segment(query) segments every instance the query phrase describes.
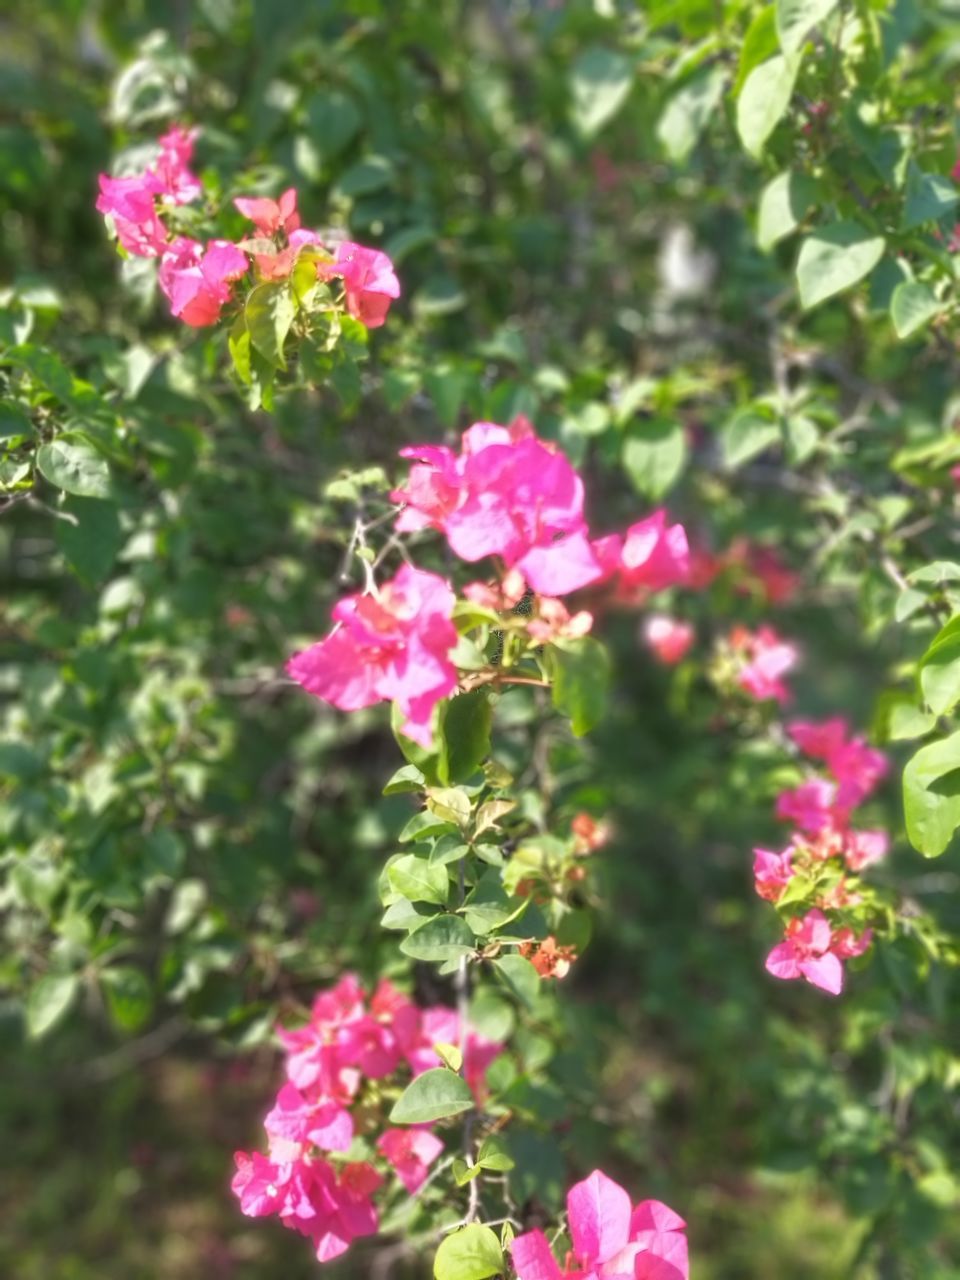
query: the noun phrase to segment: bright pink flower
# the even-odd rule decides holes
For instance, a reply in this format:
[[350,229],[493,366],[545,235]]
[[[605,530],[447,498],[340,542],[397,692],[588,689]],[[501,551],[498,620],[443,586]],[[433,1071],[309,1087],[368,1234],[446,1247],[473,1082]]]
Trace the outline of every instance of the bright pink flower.
[[843,746],[847,738],[848,728],[846,721],[841,717],[835,717],[821,722],[797,720],[786,724],[787,734],[804,754],[826,762]]
[[872,942],[872,930],[867,928],[858,938],[850,928],[843,928],[833,933],[832,950],[840,958],[853,958],[864,954]]
[[357,594],[341,600],[332,611],[337,625],[325,639],[292,657],[287,666],[288,673],[312,694],[345,711],[356,710],[383,700],[396,702],[403,716],[402,732],[426,748],[432,741],[431,718],[435,705],[457,689],[457,673],[448,656],[458,640],[450,615],[456,599],[448,583],[436,575],[404,565],[393,579],[375,594]]
[[832,934],[830,925],[821,911],[814,909],[801,918],[788,922],[785,940],[773,948],[767,958],[765,967],[772,975],[785,980],[801,978],[833,995],[839,994],[843,986],[843,968],[839,957],[831,950]]
[[644,1201],[631,1212],[630,1198],[622,1187],[598,1170],[570,1189],[567,1198],[568,1223],[573,1247],[563,1269],[558,1265],[542,1231],[532,1231],[517,1237],[509,1247],[519,1280],[628,1280],[636,1276],[652,1280],[688,1280],[689,1275],[684,1220],[658,1201]]
[[781,792],[776,801],[776,816],[783,820],[793,822],[803,831],[815,836],[834,825],[836,790],[835,785],[824,779],[816,778],[803,783],[794,789]]
[[779,899],[792,877],[793,871],[791,863],[794,850],[790,847],[781,854],[755,847],[753,867],[756,893],[763,898],[775,902]]
[[341,242],[337,247],[334,262],[318,264],[318,275],[323,279],[343,277],[348,312],[368,328],[378,327],[384,324],[391,302],[400,296],[401,288],[391,260],[385,253],[350,242]]
[[189,170],[197,129],[186,130],[179,126],[174,126],[159,138],[161,154],[149,171],[157,180],[157,193],[167,202],[178,205],[192,202],[202,194],[202,186],[198,178]]
[[853,738],[829,757],[828,766],[839,784],[838,795],[838,806],[848,811],[856,807],[873,792],[888,772],[889,762],[884,753],[868,746],[862,738]]
[[643,627],[643,635],[648,645],[660,661],[669,665],[673,665],[681,661],[695,641],[695,631],[691,624],[663,615],[652,615],[646,621]]
[[127,252],[136,256],[155,257],[164,252],[167,244],[167,232],[156,211],[155,196],[158,186],[156,179],[149,172],[138,176],[114,178],[104,174],[99,175],[100,194],[96,202],[96,210],[112,218],[120,243]]
[[381,1176],[368,1163],[356,1163],[343,1166],[335,1180],[331,1177],[324,1188],[326,1195],[325,1211],[309,1231],[314,1243],[318,1260],[322,1262],[331,1260],[345,1252],[354,1239],[375,1234],[378,1226],[378,1216],[370,1198],[383,1182]]
[[214,324],[219,318],[222,307],[232,298],[231,282],[247,271],[247,259],[240,249],[228,241],[213,240],[205,247],[198,242],[184,237],[179,237],[163,252],[158,277],[160,287],[169,300],[172,314],[194,328]]
[[377,1148],[395,1169],[400,1180],[409,1193],[414,1194],[426,1179],[430,1166],[443,1149],[445,1144],[427,1129],[411,1128],[407,1129],[387,1129],[378,1139]]
[[741,688],[757,700],[774,699],[782,703],[788,700],[789,692],[780,678],[794,668],[798,660],[798,652],[795,646],[782,640],[772,628],[763,625],[755,633],[739,626],[731,633],[730,642],[742,665],[737,674],[737,681]]
[[572,616],[561,600],[545,596],[537,600],[537,615],[527,623],[527,630],[532,638],[543,644],[550,643],[560,638],[575,639],[590,633],[593,623],[593,616],[587,611],[580,611]]
[[323,1100],[311,1103],[292,1083],[287,1082],[282,1087],[276,1099],[274,1107],[265,1119],[264,1126],[270,1138],[303,1145],[312,1144],[326,1151],[347,1151],[353,1140],[353,1121],[348,1111],[334,1101]]
[[320,1167],[327,1168],[324,1162],[316,1162],[300,1157],[279,1163],[258,1153],[237,1152],[235,1156],[236,1172],[230,1186],[240,1200],[241,1210],[246,1216],[258,1217],[276,1214],[282,1218],[285,1224],[303,1230],[302,1224],[313,1221],[317,1214],[319,1186],[316,1176]]
[[258,231],[265,236],[272,236],[281,231],[290,234],[300,228],[300,221],[297,209],[297,194],[295,189],[291,188],[283,193],[277,201],[264,197],[241,197],[234,199],[233,203],[240,213],[254,223]]
[[844,856],[851,871],[858,872],[883,860],[889,851],[889,836],[884,830],[859,830],[847,832],[844,850]]
[[620,560],[618,586],[623,593],[634,594],[639,590],[654,592],[686,581],[690,571],[689,549],[685,530],[681,524],[667,525],[667,512],[659,508],[652,515],[628,528],[623,543]]

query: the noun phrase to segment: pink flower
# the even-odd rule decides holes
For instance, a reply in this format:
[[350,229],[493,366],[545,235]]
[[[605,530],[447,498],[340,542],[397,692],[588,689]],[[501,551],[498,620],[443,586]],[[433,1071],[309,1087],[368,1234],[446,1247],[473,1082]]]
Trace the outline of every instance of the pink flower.
[[803,831],[816,836],[834,824],[836,787],[828,781],[820,778],[807,781],[795,788],[780,793],[776,802],[776,816],[782,820],[794,822]]
[[353,1140],[353,1122],[349,1112],[335,1101],[325,1100],[310,1102],[292,1083],[287,1082],[282,1087],[276,1099],[274,1107],[265,1119],[264,1126],[271,1138],[302,1145],[311,1144],[328,1151],[347,1151]]
[[801,978],[833,995],[839,994],[843,986],[843,969],[839,957],[831,950],[832,934],[830,925],[821,911],[814,909],[801,918],[788,922],[785,940],[773,948],[767,958],[765,967],[772,975],[785,980]]
[[836,955],[842,958],[853,958],[864,954],[872,942],[872,930],[867,928],[858,938],[850,928],[844,928],[835,932],[833,936],[832,949]]
[[693,626],[689,623],[677,620],[665,615],[652,615],[646,621],[643,627],[643,635],[648,645],[660,661],[668,665],[673,665],[681,661],[694,643],[695,633]]
[[537,616],[527,623],[527,633],[539,643],[545,644],[561,638],[576,639],[589,633],[593,624],[593,616],[587,611],[580,611],[572,616],[561,600],[545,596],[540,598],[537,603]]
[[797,720],[786,724],[787,733],[801,751],[813,758],[828,761],[845,743],[848,731],[847,722],[841,717],[835,717],[821,722]]
[[861,830],[847,832],[844,850],[844,856],[851,871],[858,872],[883,860],[887,855],[889,848],[889,836],[884,830]]
[[782,703],[788,700],[789,692],[780,678],[794,668],[798,660],[798,652],[795,646],[782,640],[772,628],[763,626],[753,633],[742,627],[735,628],[730,637],[730,642],[741,663],[736,679],[741,688],[757,700],[773,699]]
[[821,722],[797,721],[787,726],[787,731],[799,747],[807,754],[824,761],[839,785],[837,804],[842,811],[849,812],[871,794],[888,771],[889,763],[884,753],[868,746],[862,737],[848,737],[848,728],[843,718],[837,717]]
[[620,557],[618,588],[628,594],[642,590],[652,592],[687,581],[690,570],[690,553],[685,530],[681,524],[667,525],[667,513],[662,508],[645,519],[629,527],[625,536]]
[[338,244],[333,264],[318,264],[318,274],[323,280],[338,276],[343,278],[348,312],[368,328],[383,326],[392,300],[400,296],[400,285],[391,260],[386,253],[346,241]]
[[756,893],[763,898],[775,902],[779,899],[792,877],[793,871],[791,863],[794,850],[790,847],[780,854],[759,848],[753,850],[754,856],[753,869]]
[[156,212],[155,203],[157,180],[146,172],[138,176],[114,178],[104,174],[99,175],[100,194],[96,202],[96,210],[112,218],[118,239],[125,250],[135,256],[154,257],[164,252],[167,242],[167,231]]
[[426,748],[432,741],[431,719],[436,703],[455,692],[458,677],[448,655],[457,643],[457,634],[450,615],[456,599],[448,583],[436,575],[404,565],[392,581],[381,587],[376,595],[354,595],[339,601],[332,614],[338,625],[325,639],[292,657],[286,667],[290,675],[312,694],[347,712],[369,706],[383,700],[396,702],[403,716],[402,732]]
[[658,1201],[644,1201],[631,1212],[630,1198],[622,1187],[599,1170],[571,1188],[567,1197],[568,1224],[573,1248],[563,1268],[558,1265],[542,1231],[535,1230],[516,1237],[509,1248],[519,1280],[624,1280],[638,1276],[650,1280],[688,1280],[689,1273],[684,1220]]
[[239,197],[232,201],[240,213],[254,223],[258,231],[265,236],[272,236],[282,231],[289,235],[300,227],[300,219],[297,210],[297,194],[295,189],[291,188],[283,193],[277,201],[264,197]]
[[197,129],[188,130],[176,125],[158,139],[161,150],[159,158],[149,171],[157,179],[157,193],[167,202],[178,205],[192,202],[202,194],[202,186],[198,178],[190,171],[189,165],[192,158]]
[[198,242],[184,237],[179,237],[163,252],[158,277],[160,287],[169,300],[172,314],[194,328],[214,324],[219,318],[222,307],[232,298],[231,282],[247,271],[246,256],[229,241],[213,240],[205,247]]
[[429,1167],[441,1152],[445,1144],[426,1129],[412,1128],[408,1129],[387,1129],[378,1139],[377,1148],[395,1169],[400,1180],[409,1193],[413,1194],[421,1187],[427,1176]]

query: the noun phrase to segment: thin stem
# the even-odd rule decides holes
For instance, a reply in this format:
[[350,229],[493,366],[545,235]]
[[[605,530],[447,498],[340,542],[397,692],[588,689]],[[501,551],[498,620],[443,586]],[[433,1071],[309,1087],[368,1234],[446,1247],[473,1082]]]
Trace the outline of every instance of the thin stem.
[[[459,1030],[459,1049],[461,1057],[461,1073],[466,1081],[466,1062],[470,989],[470,980],[467,957],[463,955],[459,961],[455,984]],[[473,1134],[475,1111],[471,1110],[464,1119],[463,1144],[464,1157],[468,1168],[473,1168]],[[468,1183],[468,1206],[465,1222],[470,1223],[478,1217],[479,1203],[478,1179],[474,1178]],[[466,896],[465,859],[461,858],[458,863],[458,905],[462,908]]]

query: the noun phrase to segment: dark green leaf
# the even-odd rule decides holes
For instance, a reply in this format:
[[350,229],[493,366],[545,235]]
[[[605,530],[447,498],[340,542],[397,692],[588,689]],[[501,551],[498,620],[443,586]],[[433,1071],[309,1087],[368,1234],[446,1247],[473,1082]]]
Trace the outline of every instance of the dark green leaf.
[[471,1091],[463,1077],[444,1067],[428,1070],[417,1076],[407,1087],[390,1112],[390,1123],[402,1125],[414,1125],[430,1123],[474,1109],[475,1102]]

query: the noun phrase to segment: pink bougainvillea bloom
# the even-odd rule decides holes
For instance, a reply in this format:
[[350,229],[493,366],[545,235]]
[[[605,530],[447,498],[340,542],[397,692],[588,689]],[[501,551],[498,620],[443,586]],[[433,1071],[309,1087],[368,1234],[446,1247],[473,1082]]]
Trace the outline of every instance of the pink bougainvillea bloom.
[[572,616],[561,600],[544,596],[537,601],[537,616],[529,621],[527,625],[528,634],[540,643],[546,644],[562,638],[569,639],[576,639],[589,633],[593,624],[593,616],[587,611],[580,611]]
[[749,551],[747,561],[749,570],[755,577],[767,602],[772,605],[786,604],[795,597],[800,584],[799,575],[786,567],[775,550],[770,547],[752,546]]
[[334,262],[318,264],[318,275],[323,279],[343,277],[348,312],[368,328],[380,327],[384,324],[391,302],[400,296],[400,285],[391,260],[386,253],[349,242],[341,242],[337,247]]
[[426,1129],[412,1128],[408,1129],[388,1129],[378,1139],[377,1148],[393,1167],[406,1190],[413,1195],[422,1186],[427,1177],[430,1166],[443,1149],[444,1145],[440,1139]]
[[643,624],[643,635],[649,647],[661,662],[668,665],[673,665],[681,661],[695,641],[695,632],[692,624],[663,615],[652,615]]
[[274,1107],[265,1119],[264,1126],[271,1139],[278,1138],[290,1143],[311,1144],[328,1151],[347,1151],[353,1140],[353,1122],[349,1112],[335,1101],[323,1100],[313,1103],[291,1083],[286,1082],[277,1096]]
[[826,762],[843,746],[847,739],[848,729],[846,721],[841,717],[835,717],[821,722],[797,720],[789,722],[786,726],[787,734],[804,754]]
[[164,252],[167,244],[167,232],[156,211],[155,200],[158,184],[152,174],[146,173],[137,176],[114,178],[104,174],[99,175],[100,194],[96,202],[97,210],[112,219],[120,243],[127,252],[135,256],[154,257]]
[[782,640],[773,629],[763,625],[755,633],[739,626],[731,632],[730,641],[742,662],[736,678],[740,688],[758,700],[775,700],[782,703],[789,699],[789,692],[780,678],[793,669],[798,660],[798,652],[795,646]]
[[793,875],[792,863],[793,849],[788,847],[782,854],[755,847],[753,867],[756,893],[763,898],[775,902],[779,899]]
[[537,594],[557,596],[567,594],[599,580],[604,573],[585,528],[560,537],[547,545],[535,546],[517,561],[517,568]]
[[839,994],[843,986],[843,969],[840,958],[831,950],[832,938],[831,926],[821,911],[813,909],[801,919],[793,919],[788,923],[785,940],[773,948],[767,958],[765,966],[768,972],[781,979],[793,979],[802,978],[830,994]]
[[203,327],[214,323],[219,319],[222,308],[232,297],[231,283],[247,271],[247,260],[241,250],[226,240],[213,240],[205,246],[186,237],[179,237],[168,246],[161,259],[158,280],[161,289],[170,301],[171,312],[192,327]]
[[888,833],[883,830],[848,831],[843,852],[850,871],[858,872],[883,860],[888,852],[890,843]]
[[382,1178],[371,1165],[364,1162],[345,1165],[334,1179],[331,1171],[324,1184],[325,1202],[317,1221],[306,1232],[313,1240],[318,1260],[322,1262],[332,1260],[345,1252],[354,1239],[374,1234],[378,1226],[378,1216],[371,1197],[382,1183]]
[[658,1201],[645,1201],[632,1210],[627,1192],[599,1170],[570,1189],[567,1198],[568,1223],[573,1248],[561,1270],[542,1231],[527,1232],[511,1242],[510,1252],[519,1280],[629,1280],[640,1275],[648,1280],[689,1280],[684,1220]]
[[297,210],[297,193],[293,187],[283,193],[277,201],[266,197],[239,197],[232,201],[240,213],[254,223],[258,231],[265,236],[272,236],[282,231],[289,234],[299,229],[300,219]]
[[806,781],[795,788],[780,793],[776,802],[776,816],[783,820],[793,822],[803,831],[815,836],[834,825],[836,815],[835,810],[836,786],[823,778]]
[[403,716],[402,732],[426,748],[432,741],[431,717],[437,703],[455,692],[458,674],[448,656],[457,643],[457,633],[450,616],[456,599],[448,583],[437,575],[404,565],[393,580],[380,588],[376,595],[354,595],[339,601],[332,613],[338,625],[325,639],[292,657],[287,666],[288,673],[309,692],[345,711],[357,710],[383,700],[396,702]]
[[843,928],[833,933],[832,950],[837,956],[845,959],[857,957],[865,953],[872,941],[872,930],[868,928],[858,937],[851,928]]
[[853,809],[872,793],[888,771],[889,763],[884,753],[868,746],[862,737],[848,737],[848,727],[842,718],[836,717],[822,722],[797,721],[787,726],[788,734],[806,754],[824,761],[838,783],[837,807],[846,812]]
[[690,566],[689,546],[684,528],[681,524],[667,525],[667,513],[660,508],[650,516],[628,528],[622,545],[618,586],[628,593],[641,589],[652,592],[685,582],[689,576]]
[[166,202],[179,205],[192,202],[202,194],[202,185],[197,177],[189,169],[197,133],[196,129],[188,130],[176,125],[158,139],[161,150],[159,158],[149,171],[157,179],[157,194]]

